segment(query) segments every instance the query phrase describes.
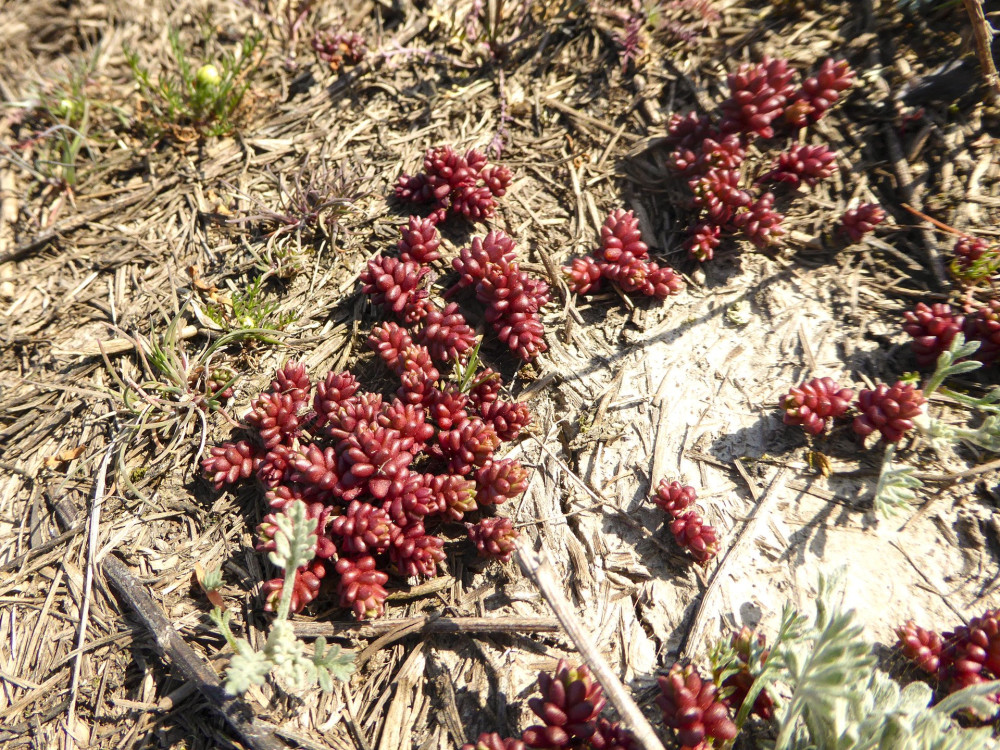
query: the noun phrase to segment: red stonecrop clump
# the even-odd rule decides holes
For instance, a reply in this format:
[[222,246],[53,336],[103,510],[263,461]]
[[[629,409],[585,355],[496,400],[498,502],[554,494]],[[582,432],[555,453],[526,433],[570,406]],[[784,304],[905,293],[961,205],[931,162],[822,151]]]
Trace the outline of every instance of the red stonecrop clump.
[[339,70],[345,62],[351,64],[356,64],[362,61],[368,52],[364,38],[357,32],[334,32],[328,28],[316,32],[312,40],[312,46],[319,58],[328,64],[333,71]]
[[892,386],[880,384],[873,390],[865,389],[860,392],[857,403],[858,408],[861,414],[854,419],[853,430],[864,438],[877,430],[886,442],[898,442],[906,432],[914,427],[913,419],[922,413],[922,407],[926,401],[921,390],[917,389],[914,385],[899,381]]
[[423,172],[413,176],[404,174],[399,178],[395,187],[396,197],[405,202],[420,204],[429,203],[433,209],[428,219],[435,225],[450,215],[461,215],[472,221],[479,221],[491,217],[495,211],[495,199],[504,195],[512,177],[510,171],[502,166],[488,166],[485,155],[472,148],[463,157],[448,145],[428,150],[424,159]]
[[570,290],[582,294],[599,290],[602,278],[614,281],[625,293],[637,293],[662,299],[678,292],[684,287],[680,276],[667,266],[663,266],[648,258],[648,247],[642,240],[639,223],[633,212],[617,209],[609,215],[601,229],[601,246],[590,256],[574,259],[571,266],[562,268]]
[[859,241],[885,219],[885,212],[876,204],[864,204],[845,212],[841,218],[841,228],[854,243]]
[[802,183],[813,187],[819,180],[829,178],[836,169],[836,153],[821,145],[795,145],[787,151],[780,153],[774,163],[772,170],[760,178],[758,182],[772,181],[789,183],[793,188]]
[[603,717],[598,717],[595,730],[588,743],[591,750],[632,750],[638,746],[631,732],[624,727],[618,722],[612,722]]
[[497,732],[492,733],[482,733],[477,739],[476,743],[466,743],[461,746],[461,750],[524,750],[525,746],[524,742],[519,739],[513,738],[502,738]]
[[474,475],[477,489],[476,496],[476,502],[481,506],[502,504],[507,500],[518,496],[526,490],[528,482],[528,476],[526,470],[514,459],[496,459],[489,461],[477,470]]
[[557,750],[563,748],[578,748],[582,750],[632,750],[638,746],[632,734],[619,723],[599,715],[606,703],[601,687],[587,666],[570,667],[566,659],[560,659],[554,673],[540,673],[537,683],[542,696],[529,699],[529,707],[543,723],[529,727],[523,731],[520,739],[502,737],[496,733],[481,733],[475,744],[469,743],[463,745],[460,750],[524,750],[528,748],[543,748],[547,750]]
[[911,347],[919,366],[925,368],[934,366],[940,354],[949,349],[956,335],[963,330],[965,319],[963,315],[953,313],[949,304],[935,303],[929,306],[921,302],[913,310],[904,312],[904,331],[912,337]]
[[263,458],[262,452],[246,440],[242,440],[234,443],[227,443],[221,446],[214,446],[209,449],[209,456],[202,461],[202,467],[204,472],[213,482],[215,490],[220,490],[225,484],[232,484],[241,479],[247,479],[252,476]]
[[967,340],[980,342],[980,347],[973,357],[987,365],[995,363],[1000,355],[1000,300],[990,300],[988,304],[973,311],[969,310],[965,318],[965,335]]
[[782,225],[783,215],[773,210],[774,198],[773,193],[764,193],[760,198],[735,215],[733,222],[736,227],[742,231],[748,240],[758,248],[762,248],[774,244],[777,238],[782,236],[787,232]]
[[529,699],[530,709],[544,723],[530,727],[522,732],[522,739],[529,748],[560,748],[577,747],[587,742],[597,729],[597,718],[606,703],[601,686],[593,677],[588,666],[570,667],[565,659],[560,659],[555,674],[541,673],[537,679],[542,696]]
[[716,685],[711,680],[704,680],[693,666],[684,667],[675,663],[668,674],[658,678],[661,694],[656,701],[662,712],[665,725],[676,731],[676,738],[683,748],[703,750],[717,741],[723,742],[733,739],[737,733],[737,728],[731,719],[726,702],[718,698]]
[[714,257],[715,249],[720,245],[722,228],[719,224],[709,221],[703,221],[689,228],[689,236],[684,245],[691,258],[703,262],[710,260]]
[[735,132],[758,135],[763,138],[771,138],[775,135],[771,123],[783,114],[785,104],[793,93],[794,88],[791,82],[795,74],[784,59],[766,59],[757,65],[742,64],[735,73],[730,74],[727,78],[731,96],[721,105],[722,117],[720,128],[725,133]]
[[[340,557],[335,566],[335,570],[339,574],[338,587],[339,602],[341,607],[352,609],[358,619],[374,618],[384,613],[384,603],[389,595],[384,586],[388,581],[388,575],[376,568],[375,558],[370,555],[352,557]],[[293,606],[292,611],[300,611]]]
[[[966,624],[941,634],[919,627],[911,620],[895,630],[898,638],[897,648],[922,671],[933,676],[944,692],[951,693],[985,682],[1000,679],[1000,609],[993,609],[973,618]],[[1000,694],[994,694],[989,697],[996,703],[1000,703]],[[984,716],[980,719],[988,720],[991,716]]]
[[456,303],[448,303],[444,309],[429,308],[415,337],[417,342],[427,347],[429,354],[435,361],[443,363],[467,360],[467,355],[475,346],[475,333],[465,320]]
[[781,407],[784,412],[783,419],[784,423],[790,425],[801,425],[809,434],[818,435],[824,431],[830,420],[844,415],[850,407],[853,391],[847,388],[842,388],[830,377],[812,379],[798,387],[793,387],[782,400]]
[[[750,671],[750,665],[752,634],[749,627],[745,626],[731,635],[731,643],[738,658],[738,670],[723,681],[721,687],[731,689],[725,700],[734,712],[739,712],[751,689],[754,679]],[[750,712],[768,721],[774,714],[774,701],[765,688],[757,696]],[[759,633],[756,640],[759,646],[763,648],[766,642],[764,635]],[[769,649],[764,649],[761,655],[761,664],[766,662],[770,654]]]
[[[943,643],[940,655],[939,676],[948,686],[949,691],[953,692],[1000,677],[1000,609],[987,611],[982,615],[971,619],[968,624],[942,634],[941,639]],[[1000,694],[994,694],[991,698],[1000,704]]]
[[972,283],[989,278],[1000,269],[1000,252],[996,245],[991,245],[981,238],[967,235],[962,235],[955,243],[953,247],[953,258],[949,267],[952,274],[959,281],[965,283]]
[[413,324],[427,315],[427,290],[422,287],[422,281],[428,272],[427,268],[414,261],[406,261],[386,256],[377,256],[369,261],[366,268],[360,275],[363,292],[369,296],[373,304],[377,305],[407,324]]
[[937,674],[939,667],[943,643],[940,634],[930,631],[918,626],[912,621],[907,621],[903,626],[896,628],[896,633],[899,640],[897,645],[904,655],[929,674]]
[[[498,375],[487,369],[475,374],[468,395],[442,380],[427,349],[413,342],[406,330],[391,322],[374,331],[370,343],[403,382],[398,399],[364,391],[350,372],[330,373],[313,387],[302,364],[290,362],[277,373],[268,390],[253,399],[244,439],[211,448],[201,467],[218,488],[257,477],[272,509],[258,529],[258,550],[274,550],[277,515],[295,501],[304,501],[316,535],[314,557],[296,572],[290,610],[297,612],[320,595],[324,579],[333,572],[340,604],[362,619],[383,614],[390,571],[403,576],[433,576],[444,557],[443,540],[434,534],[442,523],[464,520],[482,504],[499,504],[520,494],[527,487],[527,473],[516,461],[493,456],[502,441],[512,440],[531,417],[524,406],[497,399]],[[509,556],[515,534],[507,519],[484,519],[471,536],[484,555]],[[275,609],[286,581],[283,576],[264,583],[266,609]],[[440,346],[445,336],[429,335]]]
[[704,221],[724,227],[731,224],[738,210],[748,208],[754,201],[749,192],[740,188],[741,175],[736,169],[708,169],[704,175],[688,183],[693,196],[692,205],[700,210]]
[[473,287],[478,301],[483,307],[485,320],[492,326],[500,341],[524,361],[530,361],[548,349],[544,339],[544,327],[540,318],[540,309],[550,300],[548,284],[520,269],[513,241],[503,231],[492,231],[482,238],[473,238],[470,246],[461,250],[458,257],[453,260],[453,268],[461,274],[458,284],[450,290],[449,294],[462,287]]
[[422,264],[428,264],[442,257],[439,250],[440,240],[435,223],[428,218],[422,218],[415,216],[410,216],[406,227],[399,227],[402,236],[397,245],[400,260],[407,262],[414,262]]
[[[298,612],[316,598],[327,571],[323,560],[315,559],[297,570],[290,602],[290,611]],[[264,610],[270,612],[277,611],[284,589],[284,578],[276,578],[264,582],[262,589],[265,603]]]
[[495,559],[504,562],[509,561],[515,547],[515,541],[519,535],[509,518],[503,517],[482,518],[477,524],[466,523],[470,540],[475,544],[480,556],[487,559]]
[[675,518],[670,524],[670,528],[677,544],[686,550],[697,563],[704,565],[717,555],[719,547],[715,528],[704,523],[703,519],[697,511],[690,511]]
[[718,552],[718,542],[716,530],[712,526],[705,524],[701,515],[693,506],[697,498],[695,489],[675,481],[668,484],[665,479],[660,481],[653,502],[672,518],[669,527],[677,544],[686,550],[696,562],[703,565],[710,561]]
[[[696,214],[683,245],[693,259],[704,262],[712,259],[724,236],[741,234],[758,248],[768,246],[785,233],[782,214],[775,209],[775,198],[769,193],[758,193],[762,185],[770,182],[812,186],[833,174],[836,154],[823,145],[793,145],[777,155],[770,170],[754,181],[747,169],[747,147],[754,138],[774,138],[778,129],[806,126],[818,120],[850,84],[854,75],[844,62],[825,61],[817,75],[806,80],[798,90],[793,83],[795,73],[784,59],[764,59],[760,64],[744,64],[728,77],[730,96],[721,104],[718,122],[708,115],[671,115],[664,146],[671,151],[666,162],[678,176],[686,180]],[[575,263],[567,272],[572,286],[587,288],[596,280],[590,265]],[[859,217],[849,216],[845,232],[864,231],[865,223],[876,224],[880,219],[861,210]]]
[[684,485],[677,481],[667,483],[666,479],[662,479],[659,484],[653,502],[662,510],[675,518],[695,503],[697,499],[696,491],[692,486]]
[[710,169],[737,170],[746,156],[745,144],[739,135],[734,133],[723,136],[719,136],[713,133],[713,137],[705,137],[699,145],[690,147],[681,146],[670,154],[667,163],[681,176],[691,178],[704,174]]
[[819,120],[832,105],[839,99],[841,92],[849,89],[853,82],[855,74],[845,60],[835,61],[832,57],[823,61],[817,74],[804,80],[800,88],[792,95],[789,103],[784,112],[784,118],[788,124],[797,127],[804,127]]

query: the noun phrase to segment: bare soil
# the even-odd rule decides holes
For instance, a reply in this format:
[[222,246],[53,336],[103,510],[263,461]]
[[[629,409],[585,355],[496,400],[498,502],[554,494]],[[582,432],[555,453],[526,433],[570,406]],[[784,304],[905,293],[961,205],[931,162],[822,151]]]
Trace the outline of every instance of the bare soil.
[[[772,633],[784,603],[810,610],[819,573],[845,567],[845,599],[894,669],[893,628],[909,618],[942,631],[999,604],[997,474],[990,457],[964,448],[940,456],[918,440],[907,440],[898,455],[926,477],[918,508],[877,522],[870,507],[883,450],[860,445],[847,425],[816,441],[783,424],[776,404],[791,385],[826,374],[856,388],[916,369],[900,319],[916,302],[984,300],[993,289],[963,292],[935,273],[953,240],[904,209],[905,202],[964,232],[995,239],[1000,199],[996,112],[983,105],[970,31],[961,4],[906,12],[897,2],[716,2],[720,18],[685,42],[666,32],[647,34],[635,60],[622,70],[618,23],[595,3],[503,5],[493,50],[464,35],[472,3],[319,2],[300,17],[283,3],[16,1],[0,6],[0,678],[0,744],[4,747],[242,747],[213,706],[161,655],[154,635],[103,576],[89,577],[107,555],[118,555],[186,643],[221,674],[229,654],[211,621],[195,572],[223,567],[225,600],[255,644],[268,632],[258,589],[270,566],[254,548],[254,530],[266,510],[258,490],[216,494],[196,469],[199,450],[228,438],[230,423],[192,411],[160,429],[133,427],[149,403],[133,386],[144,379],[140,339],[161,343],[177,321],[174,351],[194,358],[222,334],[206,310],[225,309],[264,271],[271,323],[294,313],[278,339],[227,344],[212,360],[240,374],[229,413],[237,417],[285,359],[302,359],[313,374],[369,363],[363,339],[379,316],[359,292],[358,274],[372,254],[393,249],[407,212],[388,197],[399,173],[417,170],[427,147],[486,148],[516,176],[489,225],[515,237],[524,266],[541,276],[595,247],[603,218],[621,205],[636,211],[654,255],[687,275],[687,290],[665,302],[627,300],[615,291],[578,299],[559,286],[544,314],[549,352],[524,368],[493,344],[483,354],[534,413],[529,433],[507,453],[532,469],[527,493],[501,509],[554,560],[581,619],[651,717],[654,677],[679,658],[704,659],[711,644],[744,624]],[[512,633],[502,623],[552,614],[516,564],[483,564],[456,534],[440,584],[397,581],[385,619],[478,616],[496,620],[496,631],[440,635],[393,631],[372,650],[349,685],[292,697],[271,684],[246,695],[257,722],[293,746],[374,749],[456,747],[485,730],[513,734],[532,722],[525,702],[538,672],[575,651],[562,632]],[[788,238],[766,253],[734,241],[701,266],[681,248],[690,215],[682,185],[668,170],[662,141],[671,112],[712,111],[726,95],[725,72],[765,55],[784,57],[805,73],[827,56],[846,57],[859,75],[853,90],[808,137],[838,150],[838,172],[829,182],[786,199]],[[154,140],[122,48],[135,49],[154,75],[170,65],[169,28],[202,60],[204,37],[230,50],[255,28],[266,39],[233,135],[202,139],[181,130]],[[353,203],[335,230],[269,234],[274,225],[244,219],[281,206],[283,186],[323,169],[342,175]],[[679,555],[649,494],[661,477],[696,485],[701,509],[720,533],[722,553],[703,569]],[[90,114],[74,180],[52,164],[53,122],[41,109],[58,103],[74,71],[85,65]],[[331,26],[359,31],[368,42],[367,62],[335,72],[310,49],[313,31]],[[345,646],[363,650],[387,631],[354,626],[334,598],[321,598],[295,621],[335,624]],[[869,240],[848,246],[832,230],[848,205],[879,202],[890,217]],[[898,97],[945,62],[968,58],[969,79],[913,105]],[[450,222],[443,243],[452,254],[485,227]],[[970,413],[940,398],[933,413],[964,423]],[[995,368],[962,384],[976,392],[996,382]],[[751,156],[764,164],[782,147]],[[55,508],[74,511],[67,528]]]

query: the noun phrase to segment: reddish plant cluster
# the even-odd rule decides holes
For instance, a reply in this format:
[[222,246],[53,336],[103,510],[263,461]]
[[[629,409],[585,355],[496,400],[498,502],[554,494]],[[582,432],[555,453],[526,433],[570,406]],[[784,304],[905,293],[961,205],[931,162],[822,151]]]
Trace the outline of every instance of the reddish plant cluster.
[[[481,556],[487,559],[497,559],[504,562],[509,561],[514,549],[515,543],[518,533],[509,518],[503,517],[482,518],[477,524],[466,523],[470,539],[475,545]],[[526,478],[522,490],[526,488]]]
[[490,323],[500,340],[522,360],[529,361],[548,349],[544,339],[544,328],[538,311],[550,300],[548,284],[520,269],[513,240],[500,230],[490,232],[483,238],[473,238],[469,247],[462,249],[451,265],[461,274],[458,283],[448,293],[453,293],[464,286],[474,288],[477,302],[483,307],[485,321]]
[[1000,300],[992,299],[987,304],[974,309],[968,309],[965,316],[964,331],[967,340],[974,340],[980,342],[980,346],[974,357],[987,365],[995,363],[1000,357]]
[[[397,327],[384,327],[376,331],[377,340],[372,344],[392,369],[403,371],[414,368],[399,364],[398,353],[415,344],[426,349],[431,360],[439,363],[464,362],[475,345],[476,337],[456,303],[451,302],[442,307],[430,299],[424,284],[430,270],[427,264],[440,258],[440,241],[434,222],[429,218],[410,217],[408,224],[400,229],[402,236],[397,246],[399,258],[380,255],[371,259],[360,276],[363,292],[369,295],[372,302],[412,329],[412,334]],[[462,249],[452,265],[460,274],[459,282],[445,295],[453,294],[463,287],[472,287],[487,322],[491,324],[499,339],[522,360],[529,361],[547,349],[539,310],[549,301],[549,286],[542,280],[531,276],[518,266],[514,242],[501,231],[492,231],[483,238],[474,237],[469,247]],[[490,420],[500,423],[521,419],[516,407],[493,405]]]
[[693,487],[680,484],[676,481],[669,483],[664,479],[659,482],[653,502],[671,517],[670,529],[677,544],[688,551],[695,561],[703,565],[712,559],[718,552],[719,547],[716,530],[712,526],[705,524],[701,515],[693,506],[697,498],[696,492]]
[[[752,632],[746,625],[740,631],[734,632],[730,639],[738,659],[737,671],[722,680],[721,687],[729,690],[725,700],[734,712],[739,712],[753,684],[754,678],[750,671],[751,645],[753,638]],[[766,720],[772,719],[774,712],[774,701],[766,689],[759,692],[750,711],[751,714],[755,714]],[[756,640],[762,649],[767,641],[763,634],[758,634]],[[761,664],[766,662],[770,654],[769,649],[764,649],[761,658]],[[718,674],[715,681],[718,682]]]
[[837,167],[835,162],[836,153],[821,145],[796,145],[778,155],[771,171],[759,178],[757,182],[786,182],[796,188],[801,182],[812,187],[819,181],[830,177]]
[[[897,648],[924,672],[934,677],[943,691],[950,693],[984,682],[1000,679],[1000,609],[986,610],[982,615],[971,619],[968,624],[941,634],[919,627],[911,620],[896,629],[898,639]],[[992,700],[1000,704],[1000,694],[993,694]]]
[[818,435],[824,431],[830,420],[844,415],[849,408],[854,393],[850,389],[842,388],[830,377],[812,379],[798,387],[792,387],[781,403],[784,423],[790,425],[801,425],[809,434]]
[[327,63],[333,71],[338,71],[345,63],[352,64],[359,64],[367,54],[367,48],[364,38],[357,32],[335,32],[330,29],[323,29],[316,32],[312,40],[312,46],[320,59]]
[[638,220],[631,211],[617,209],[609,215],[601,229],[601,246],[591,255],[573,259],[571,266],[563,268],[570,290],[582,295],[599,289],[604,278],[613,281],[626,293],[637,293],[662,299],[683,289],[683,279],[668,266],[662,266],[649,258],[649,248],[642,240]]
[[973,283],[991,277],[1000,269],[1000,251],[996,245],[990,245],[985,239],[967,235],[963,235],[956,240],[952,252],[953,256],[950,266],[951,273],[959,281],[965,283]]
[[606,703],[602,689],[586,666],[570,667],[566,659],[560,659],[554,674],[544,672],[539,675],[538,684],[542,696],[529,699],[529,706],[541,723],[529,727],[523,731],[520,739],[502,738],[497,733],[482,733],[476,742],[463,745],[461,750],[522,750],[526,748],[543,748],[547,750],[558,750],[562,748],[578,748],[582,750],[632,750],[635,744],[631,734],[617,723],[599,716]]
[[662,712],[664,723],[676,732],[676,737],[683,749],[690,750],[704,750],[735,738],[738,729],[731,718],[728,703],[718,696],[718,687],[710,680],[703,679],[694,666],[677,664],[673,665],[668,674],[658,678],[661,694],[656,701]]
[[877,385],[875,389],[862,389],[858,395],[857,406],[860,413],[853,422],[853,429],[859,435],[866,437],[877,430],[885,442],[898,442],[906,432],[914,427],[913,419],[922,413],[922,408],[926,401],[922,392],[912,384],[897,381],[892,387],[882,384]]
[[[315,558],[297,571],[291,609],[297,612],[317,596],[323,579],[332,571],[338,574],[337,588],[341,606],[352,609],[358,618],[382,615],[390,571],[405,576],[433,576],[444,555],[443,540],[430,532],[437,525],[462,519],[482,506],[499,504],[523,492],[528,481],[525,471],[516,461],[495,459],[493,453],[503,440],[513,440],[530,418],[524,407],[500,400],[492,372],[482,371],[465,392],[441,378],[427,346],[414,342],[406,330],[390,322],[371,335],[370,343],[403,381],[394,399],[366,391],[349,372],[332,372],[314,386],[302,365],[290,361],[277,374],[269,389],[253,400],[246,418],[249,436],[211,449],[201,466],[217,487],[254,477],[265,487],[267,500],[276,514],[298,499],[305,502],[318,538]],[[483,519],[477,524],[478,542],[487,555],[509,554],[515,531],[499,519]],[[273,549],[274,515],[268,515],[258,529],[260,549]],[[264,583],[268,610],[280,599],[284,578]]]
[[913,310],[904,313],[904,331],[912,337],[911,348],[920,367],[933,367],[941,353],[950,347],[956,335],[964,329],[965,319],[963,315],[954,313],[949,305],[941,303],[935,303],[929,306],[923,303],[918,303]]
[[743,64],[727,78],[730,95],[720,106],[720,118],[716,124],[707,116],[674,114],[669,124],[667,142],[672,151],[668,162],[676,173],[688,181],[692,206],[699,212],[685,243],[691,257],[703,262],[712,259],[723,235],[741,234],[757,247],[766,247],[785,234],[782,214],[775,210],[775,196],[769,192],[752,192],[767,182],[812,185],[833,173],[836,154],[823,145],[795,145],[775,159],[772,169],[752,184],[743,171],[747,147],[754,138],[773,139],[781,129],[805,127],[817,121],[852,83],[854,75],[845,61],[824,60],[817,74],[795,87],[796,72],[783,59],[766,59],[758,64]]
[[[910,384],[899,381],[892,386],[880,384],[873,389],[861,389],[855,402],[858,413],[853,422],[853,431],[864,438],[877,431],[885,442],[898,442],[914,425],[913,419],[922,412],[925,401],[922,391]],[[792,389],[782,398],[780,406],[784,413],[783,420],[788,425],[801,425],[809,434],[818,435],[824,431],[829,421],[845,415],[850,405],[853,394],[850,389],[842,388],[829,377],[814,379]]]
[[[627,729],[599,715],[606,703],[602,689],[586,666],[570,667],[565,659],[560,659],[554,674],[541,673],[537,682],[541,695],[529,699],[529,707],[541,722],[524,730],[519,738],[504,738],[496,733],[482,733],[475,743],[464,744],[460,750],[524,750],[528,748],[598,750],[631,750],[639,745]],[[721,746],[736,736],[737,728],[732,718],[741,708],[753,683],[750,668],[752,633],[746,626],[733,634],[731,640],[737,659],[734,670],[720,671],[711,679],[703,678],[693,665],[674,664],[666,675],[658,677],[660,693],[656,700],[665,725],[674,731],[674,737],[682,750],[705,750]],[[765,689],[756,698],[750,712],[768,720],[774,716],[774,701]],[[761,634],[756,641],[762,648],[766,643]],[[764,648],[761,659],[766,662],[770,653]],[[688,488],[678,488],[679,496]]]
[[461,215],[472,221],[479,221],[491,217],[495,211],[495,199],[503,196],[513,177],[505,166],[488,165],[486,155],[475,149],[471,149],[463,156],[448,145],[428,150],[424,159],[422,172],[412,176],[404,174],[398,178],[395,188],[396,197],[405,202],[417,204],[431,204],[430,220],[436,224],[450,215]]
[[852,242],[858,242],[865,235],[873,231],[874,227],[884,221],[885,213],[881,207],[876,204],[864,204],[848,210],[841,216],[841,230],[849,237]]

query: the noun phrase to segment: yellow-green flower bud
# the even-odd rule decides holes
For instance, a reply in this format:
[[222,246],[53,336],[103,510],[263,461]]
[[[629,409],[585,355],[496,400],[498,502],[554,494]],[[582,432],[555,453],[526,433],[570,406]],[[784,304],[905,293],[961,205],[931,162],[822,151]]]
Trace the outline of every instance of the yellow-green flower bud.
[[218,85],[221,81],[221,77],[217,68],[212,63],[206,63],[199,68],[196,74],[196,80],[199,87],[213,87]]

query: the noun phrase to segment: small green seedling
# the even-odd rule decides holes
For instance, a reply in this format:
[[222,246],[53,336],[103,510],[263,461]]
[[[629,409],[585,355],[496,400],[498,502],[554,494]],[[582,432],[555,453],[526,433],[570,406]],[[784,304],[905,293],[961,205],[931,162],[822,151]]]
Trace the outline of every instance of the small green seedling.
[[147,128],[154,137],[168,132],[179,140],[191,140],[191,133],[196,137],[224,136],[236,130],[240,111],[252,77],[260,64],[256,52],[263,36],[258,31],[246,36],[238,53],[223,52],[216,62],[207,62],[194,68],[175,28],[170,29],[169,39],[175,70],[162,72],[155,82],[135,51],[125,48],[126,61],[131,69],[143,101],[151,116]]
[[264,330],[272,332],[282,330],[296,320],[299,315],[294,311],[278,312],[279,302],[265,299],[264,286],[266,274],[257,276],[244,290],[235,290],[231,297],[231,310],[214,305],[205,308],[206,315],[220,327],[227,330]]

